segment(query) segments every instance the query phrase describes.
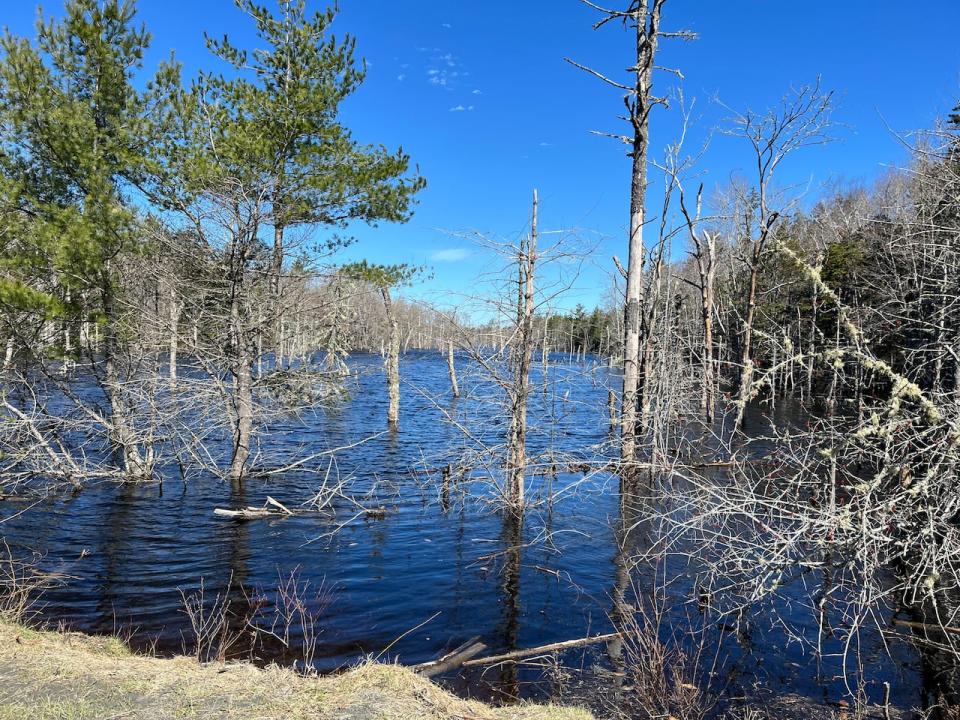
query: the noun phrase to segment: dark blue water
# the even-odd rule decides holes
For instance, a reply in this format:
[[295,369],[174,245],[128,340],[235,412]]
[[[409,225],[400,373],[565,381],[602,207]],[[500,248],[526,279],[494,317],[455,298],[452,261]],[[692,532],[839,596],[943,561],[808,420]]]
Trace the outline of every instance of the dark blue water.
[[[134,644],[174,653],[190,643],[180,592],[225,593],[237,604],[261,591],[269,597],[280,575],[296,570],[301,579],[328,591],[315,665],[323,672],[346,666],[368,655],[410,664],[426,661],[476,635],[495,653],[611,631],[611,598],[618,580],[620,503],[617,480],[605,473],[564,472],[572,461],[602,461],[611,448],[605,408],[608,386],[620,384],[601,363],[558,363],[551,368],[548,393],[538,369],[531,413],[530,452],[560,469],[528,478],[530,507],[520,528],[507,520],[494,503],[498,465],[488,448],[502,443],[506,428],[494,385],[461,367],[463,399],[451,399],[445,361],[436,353],[404,355],[400,432],[385,433],[386,396],[380,357],[352,357],[347,398],[295,420],[273,419],[261,438],[260,457],[276,467],[328,449],[352,446],[288,472],[246,480],[241,486],[203,475],[183,482],[172,473],[159,485],[98,484],[72,496],[56,498],[0,525],[0,531],[18,550],[40,552],[44,567],[67,575],[67,582],[45,594],[42,617],[85,632],[128,634]],[[821,640],[822,656],[813,655],[820,631],[809,587],[819,579],[807,575],[717,632],[717,671],[704,678],[730,697],[754,694],[757,687],[835,701],[845,695],[842,628]],[[881,681],[891,682],[893,700],[904,708],[921,704],[923,689],[919,661],[903,642],[884,647],[877,633],[862,632],[863,660],[870,664],[873,697],[882,697]],[[514,672],[477,670],[456,674],[444,680],[460,693],[484,697],[541,696],[550,690],[537,667]],[[268,494],[293,509],[308,502],[325,480],[345,484],[332,512],[241,522],[215,517],[213,509],[262,505]],[[704,622],[690,568],[674,559],[661,571],[671,576],[667,620],[678,629]],[[566,653],[562,659],[577,670],[605,664],[603,647]],[[457,472],[445,492],[437,469],[466,459],[472,469],[461,477]],[[263,645],[253,652],[260,660],[290,661],[290,654]],[[627,546],[649,543],[651,536],[638,527]],[[0,504],[0,518],[23,508]],[[364,513],[362,508],[383,508],[386,512]],[[650,578],[631,578],[632,586]]]

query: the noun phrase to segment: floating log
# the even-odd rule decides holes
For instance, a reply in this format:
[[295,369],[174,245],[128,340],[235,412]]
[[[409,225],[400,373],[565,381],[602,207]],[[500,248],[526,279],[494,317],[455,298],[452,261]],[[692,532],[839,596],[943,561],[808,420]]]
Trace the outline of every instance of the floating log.
[[220,516],[240,520],[257,519],[272,516],[281,516],[281,513],[276,512],[262,508],[248,508],[241,510],[232,510],[220,508],[214,508],[214,514]]
[[487,649],[486,645],[479,641],[479,636],[475,636],[436,660],[412,666],[413,671],[423,676],[430,678],[447,671],[460,667],[463,663]]
[[240,520],[246,520],[259,519],[267,517],[288,517],[296,514],[274,498],[267,496],[265,503],[262,507],[247,506],[246,508],[236,510],[220,508],[214,508],[214,514],[220,516]]
[[559,642],[532,648],[517,650],[501,654],[479,658],[470,659],[462,663],[463,668],[482,665],[492,665],[507,661],[511,661],[550,652],[605,642],[610,642],[620,637],[620,633],[610,633],[602,635]]

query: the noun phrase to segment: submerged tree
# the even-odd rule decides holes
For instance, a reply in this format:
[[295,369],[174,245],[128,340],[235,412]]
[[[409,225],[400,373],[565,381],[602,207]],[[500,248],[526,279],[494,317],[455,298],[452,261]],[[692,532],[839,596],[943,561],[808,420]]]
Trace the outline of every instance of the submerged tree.
[[737,114],[732,132],[747,141],[752,151],[750,158],[756,170],[755,185],[738,203],[738,220],[742,220],[742,260],[747,269],[746,291],[741,316],[739,371],[735,386],[736,400],[735,426],[739,428],[742,424],[745,408],[753,393],[754,360],[753,349],[760,274],[769,252],[769,246],[780,221],[795,204],[795,200],[784,196],[774,184],[775,172],[790,155],[805,147],[826,142],[832,93],[823,91],[817,84],[801,88],[784,98],[779,108],[760,114],[749,111]]
[[341,272],[347,277],[370,284],[378,291],[382,299],[388,326],[385,357],[388,397],[387,421],[390,428],[396,430],[399,426],[400,379],[399,370],[400,340],[398,320],[395,313],[391,289],[408,283],[423,269],[402,264],[398,265],[373,265],[364,261],[345,266]]
[[522,513],[525,499],[525,477],[527,462],[527,451],[526,447],[528,400],[530,392],[530,373],[533,351],[536,340],[534,336],[535,287],[538,229],[538,196],[535,189],[533,195],[530,232],[521,239],[517,255],[517,291],[516,316],[511,360],[513,367],[513,380],[508,390],[510,409],[510,422],[507,443],[507,484],[511,509],[516,514]]
[[591,7],[601,10],[604,17],[593,25],[595,29],[612,22],[621,22],[635,32],[635,62],[630,68],[633,78],[629,84],[622,83],[577,63],[572,63],[611,86],[625,92],[624,100],[633,135],[600,133],[621,141],[630,147],[631,171],[628,259],[625,274],[623,363],[624,372],[621,402],[621,459],[627,463],[635,459],[638,433],[648,420],[650,401],[650,377],[653,365],[652,339],[654,331],[643,322],[649,314],[644,306],[651,300],[645,297],[644,276],[646,253],[643,232],[647,220],[646,201],[650,139],[650,116],[654,107],[666,104],[666,98],[654,95],[653,84],[659,40],[670,37],[692,38],[689,32],[667,32],[660,29],[665,0],[633,0],[624,10],[606,10],[584,0]]

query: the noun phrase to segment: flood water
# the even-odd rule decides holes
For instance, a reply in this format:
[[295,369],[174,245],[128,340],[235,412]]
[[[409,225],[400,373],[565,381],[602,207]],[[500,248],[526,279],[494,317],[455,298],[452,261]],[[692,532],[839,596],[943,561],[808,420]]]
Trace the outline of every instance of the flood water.
[[[384,433],[386,398],[380,357],[360,355],[350,359],[349,397],[289,424],[275,423],[263,437],[261,453],[294,459],[332,448],[352,446],[293,471],[248,480],[240,487],[213,477],[193,477],[184,482],[173,472],[162,483],[127,487],[105,482],[70,496],[54,498],[0,525],[0,531],[16,550],[41,553],[43,568],[67,575],[66,583],[43,596],[42,619],[89,633],[127,633],[135,647],[153,645],[161,652],[180,652],[189,629],[180,594],[196,592],[202,580],[207,596],[228,592],[235,603],[259,587],[269,595],[279,575],[297,570],[301,579],[328,590],[315,664],[321,672],[349,666],[367,656],[410,664],[430,660],[476,635],[495,653],[611,631],[610,612],[620,564],[616,531],[620,509],[617,479],[606,475],[562,472],[529,478],[532,506],[519,529],[490,505],[482,468],[444,490],[436,471],[484,443],[501,443],[507,424],[484,399],[490,384],[462,376],[463,399],[451,399],[445,361],[437,353],[413,352],[402,357],[401,429],[397,434]],[[842,630],[820,639],[821,657],[812,656],[820,631],[805,588],[798,586],[794,596],[789,588],[721,637],[714,680],[726,698],[755,694],[754,686],[836,702],[845,695]],[[601,363],[570,363],[554,357],[552,392],[532,398],[531,455],[547,451],[597,461],[610,449],[606,410],[607,386],[620,384]],[[871,666],[871,696],[882,699],[882,681],[890,682],[892,702],[905,709],[923,704],[924,680],[920,661],[904,642],[884,645],[867,631],[862,636],[862,660]],[[518,671],[470,669],[440,679],[459,694],[502,700],[516,696],[542,698],[555,689],[540,667],[521,667]],[[353,500],[337,499],[336,511],[240,522],[215,516],[213,509],[263,505],[268,494],[292,508],[309,501],[325,478],[338,477]],[[677,566],[666,619],[679,625],[697,616],[697,590]],[[560,660],[588,676],[607,663],[603,646],[566,652]],[[21,505],[0,503],[0,518],[20,511]],[[454,416],[474,437],[444,420]],[[267,647],[257,650],[260,660],[272,660]],[[790,625],[774,620],[773,607]],[[382,508],[386,512],[364,513],[361,508]]]

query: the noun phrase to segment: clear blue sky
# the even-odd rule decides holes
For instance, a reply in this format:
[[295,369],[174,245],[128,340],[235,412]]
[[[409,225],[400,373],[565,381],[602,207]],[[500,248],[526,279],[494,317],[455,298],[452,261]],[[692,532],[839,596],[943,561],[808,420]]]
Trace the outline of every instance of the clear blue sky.
[[[359,140],[405,147],[430,182],[409,225],[356,230],[360,241],[345,259],[364,257],[380,263],[406,262],[433,266],[434,278],[407,292],[439,300],[446,290],[470,288],[491,261],[457,234],[477,230],[493,236],[514,236],[526,225],[531,188],[541,190],[541,225],[548,229],[576,229],[597,248],[566,304],[599,302],[614,254],[625,255],[629,164],[622,145],[590,134],[590,129],[624,131],[620,94],[563,62],[566,55],[614,76],[630,65],[631,40],[620,25],[591,30],[596,14],[576,0],[485,1],[403,0],[342,0],[336,31],[356,35],[360,54],[369,61],[369,80],[344,108],[344,118]],[[832,181],[868,183],[888,167],[902,164],[907,156],[893,133],[928,128],[960,100],[960,0],[932,0],[911,4],[889,0],[845,0],[818,2],[668,0],[665,10],[664,29],[691,29],[701,36],[695,43],[667,42],[660,63],[683,69],[686,99],[696,99],[695,128],[686,146],[694,150],[712,128],[729,115],[713,98],[736,108],[765,109],[793,85],[808,83],[821,75],[824,86],[837,91],[838,142],[794,156],[781,179],[810,183],[811,194]],[[226,34],[243,46],[254,42],[249,21],[229,0],[139,0],[139,13],[154,35],[148,69],[174,49],[189,73],[213,65],[203,46],[202,33]],[[733,139],[717,136],[699,165],[707,188],[719,186],[748,162],[744,149]],[[37,5],[33,0],[2,0],[0,23],[19,34],[31,33]],[[654,156],[674,140],[676,111],[659,111],[654,127]],[[52,0],[43,5],[46,13],[59,13],[62,3]],[[675,78],[660,74],[660,89],[676,84]]]

